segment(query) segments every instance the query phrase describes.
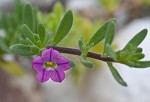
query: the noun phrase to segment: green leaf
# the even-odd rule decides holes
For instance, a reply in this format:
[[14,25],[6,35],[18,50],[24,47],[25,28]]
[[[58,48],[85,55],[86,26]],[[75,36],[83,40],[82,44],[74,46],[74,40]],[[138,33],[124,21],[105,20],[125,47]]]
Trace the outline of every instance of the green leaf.
[[39,35],[35,34],[33,34],[33,36],[36,43],[38,40],[40,40]]
[[[115,58],[115,56],[114,56],[115,54],[114,54],[114,51],[112,50],[111,46],[108,46],[111,45],[112,42],[114,38],[114,34],[115,34],[115,24],[117,23],[115,21],[111,21],[108,26],[107,31],[105,36],[105,44],[104,44],[104,55],[107,55],[107,53],[111,54],[112,56],[111,57]],[[106,46],[107,45],[107,46]],[[107,47],[107,48],[106,48]],[[113,54],[113,55],[112,54]]]
[[28,38],[26,38],[26,43],[27,41],[29,45],[34,45],[34,43]]
[[27,45],[32,43],[28,43],[30,42],[26,40],[28,39],[25,40],[21,38],[22,39],[19,39],[20,44]]
[[14,15],[15,15],[17,20],[19,24],[22,24],[23,12],[24,2],[21,0],[15,0],[13,10],[14,8]]
[[37,42],[37,46],[40,47],[41,47],[41,41],[39,39]]
[[36,55],[40,55],[40,48],[34,45],[33,44],[30,48],[31,52],[35,54]]
[[132,60],[136,61],[144,58],[144,54],[139,53],[135,53],[137,54],[134,54],[130,56],[131,60]]
[[1,50],[5,52],[9,52],[8,46],[6,44],[4,40],[5,39],[0,38],[0,50]]
[[39,24],[38,27],[38,32],[41,42],[44,43],[46,33],[45,26],[43,24]]
[[87,55],[89,50],[90,50],[90,46],[86,46],[83,50],[82,55],[86,56]]
[[23,32],[26,38],[29,38],[33,43],[34,41],[34,39],[32,31],[30,30],[26,24],[24,24],[22,30],[23,28]]
[[105,44],[110,44],[111,46],[112,40],[113,42],[115,32],[115,28],[116,22],[114,21],[110,21],[110,23],[108,25],[107,31],[105,37]]
[[133,66],[133,67],[142,68],[146,68],[150,67],[150,61],[137,61]]
[[31,52],[30,47],[31,46],[28,46],[20,44],[15,44],[16,45],[12,45],[10,48],[10,50],[14,53],[18,55],[27,56],[35,55]]
[[70,67],[74,67],[75,65],[75,64],[71,59],[67,58],[68,62],[69,60],[70,66]]
[[63,8],[60,2],[57,2],[54,7],[53,10],[54,8],[54,12],[56,16],[56,17],[60,18],[62,13],[63,13]]
[[113,21],[114,22],[115,22],[117,21],[113,18],[109,20],[98,29],[88,42],[87,45],[87,46],[92,44],[93,42],[94,44],[94,46],[104,39],[105,36],[107,32],[107,30],[109,23]]
[[89,44],[89,48],[90,48],[94,47],[94,43],[93,42],[90,46]]
[[51,37],[52,39],[51,35],[52,37],[52,33],[47,33],[45,38],[44,42],[45,46],[47,44],[51,45],[49,44],[52,44],[47,42],[52,42],[52,41]]
[[84,38],[80,38],[78,42],[79,47],[82,53],[83,50],[83,47],[85,44],[84,40],[82,39]]
[[118,72],[113,66],[112,63],[108,62],[110,63],[107,63],[110,70],[113,76],[118,83],[124,86],[127,86],[127,84],[122,78]]
[[4,30],[8,31],[9,27],[9,23],[7,19],[8,19],[8,16],[6,14],[2,14],[1,17],[1,26],[2,26]]
[[35,32],[35,26],[36,28],[35,21],[35,16],[34,11],[31,5],[31,3],[30,5],[29,3],[25,5],[23,11],[23,23],[27,25],[31,30],[31,31]]
[[129,48],[130,47],[130,43],[133,47],[137,47],[145,38],[147,34],[147,29],[144,29],[141,31],[133,37],[123,49],[124,50]]
[[137,50],[134,52],[138,53],[142,53],[143,49],[139,47],[135,49]]
[[70,30],[72,26],[73,20],[73,16],[72,11],[69,10],[64,16],[60,23],[55,35],[54,39],[53,40],[53,45],[55,45],[59,43],[68,33]]
[[80,58],[81,63],[85,66],[89,68],[92,68],[93,66],[93,65],[87,58],[87,57],[81,55]]
[[107,55],[108,56],[114,59],[115,61],[116,59],[116,55],[114,51],[109,44],[106,44],[105,48],[105,52]]

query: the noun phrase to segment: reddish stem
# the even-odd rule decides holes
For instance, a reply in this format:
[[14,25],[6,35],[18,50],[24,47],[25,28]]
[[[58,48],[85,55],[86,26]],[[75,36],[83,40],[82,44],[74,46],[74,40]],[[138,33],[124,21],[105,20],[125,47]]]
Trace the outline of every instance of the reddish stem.
[[[71,54],[80,56],[81,55],[81,51],[79,49],[71,48],[60,47],[54,46],[47,46],[47,48],[52,48],[60,52],[61,53]],[[87,57],[88,57],[100,60],[107,62],[115,62],[112,58],[108,57],[104,57],[100,54],[97,54],[92,52],[88,52]]]

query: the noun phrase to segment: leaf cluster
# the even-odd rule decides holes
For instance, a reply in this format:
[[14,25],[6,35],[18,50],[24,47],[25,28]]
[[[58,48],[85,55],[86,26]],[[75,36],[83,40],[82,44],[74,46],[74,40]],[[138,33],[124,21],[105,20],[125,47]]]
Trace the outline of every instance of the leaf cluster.
[[12,12],[11,13],[9,12],[2,12],[0,15],[0,28],[2,32],[0,33],[4,36],[0,36],[0,54],[9,53],[9,46],[13,44],[18,42],[18,41],[21,36],[21,29],[22,21],[23,17],[22,19],[23,13],[22,14],[23,10],[24,3],[23,2],[19,0],[15,0],[15,1]]
[[[82,53],[80,58],[82,63],[87,67],[91,68],[93,65],[88,59],[86,56],[90,49],[96,45],[104,39],[104,46],[103,57],[111,57],[114,61],[115,62],[124,64],[130,67],[141,68],[146,68],[150,66],[150,61],[142,61],[140,60],[144,58],[144,54],[142,52],[142,48],[138,47],[140,44],[145,38],[147,34],[147,29],[144,29],[134,36],[126,45],[123,49],[118,51],[114,51],[112,47],[111,46],[112,42],[114,37],[115,31],[116,20],[115,19],[111,19],[109,20],[99,28],[86,44],[85,43],[83,39],[81,38],[78,43],[81,51]],[[127,84],[123,79],[119,73],[113,65],[112,62],[107,62],[107,64],[110,70],[116,81],[120,84],[124,86],[127,86]]]
[[150,65],[150,61],[142,61],[140,60],[144,58],[144,54],[142,52],[142,48],[138,47],[140,43],[144,40],[147,34],[147,29],[144,29],[141,31],[131,39],[128,43],[123,49],[124,50],[120,50],[115,53],[117,57],[116,56],[116,60],[117,62],[125,64],[131,67],[144,68],[149,67]]
[[[45,26],[44,24],[38,23],[40,24],[36,25],[35,20],[34,9],[33,9],[31,4],[26,4],[24,7],[23,17],[24,23],[22,27],[23,35],[24,33],[25,40],[23,40],[23,42],[19,44],[15,44],[10,47],[10,49],[13,53],[24,56],[39,55],[40,55],[42,50],[48,45],[56,45],[67,35],[70,30],[72,26],[73,20],[73,16],[71,11],[70,10],[66,12],[57,28],[56,33],[53,35],[49,32],[46,31]],[[36,31],[36,26],[37,26],[37,30]],[[25,17],[28,16],[28,18]]]

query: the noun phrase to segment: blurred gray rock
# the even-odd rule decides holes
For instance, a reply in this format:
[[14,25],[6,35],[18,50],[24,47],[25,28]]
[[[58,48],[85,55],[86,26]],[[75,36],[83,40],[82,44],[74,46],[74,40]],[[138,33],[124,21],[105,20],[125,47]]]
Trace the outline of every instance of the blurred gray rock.
[[[43,9],[47,9],[51,7],[51,5],[55,2],[60,0],[22,0],[24,1],[28,1],[32,3],[33,5]],[[0,11],[10,11],[12,7],[12,5],[15,0],[0,0]]]

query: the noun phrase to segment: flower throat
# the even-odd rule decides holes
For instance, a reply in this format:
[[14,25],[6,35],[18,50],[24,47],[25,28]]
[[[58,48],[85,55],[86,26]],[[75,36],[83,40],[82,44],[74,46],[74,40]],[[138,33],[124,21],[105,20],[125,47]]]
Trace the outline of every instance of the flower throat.
[[44,64],[44,68],[53,68],[53,69],[57,68],[57,64],[54,62],[45,62]]

